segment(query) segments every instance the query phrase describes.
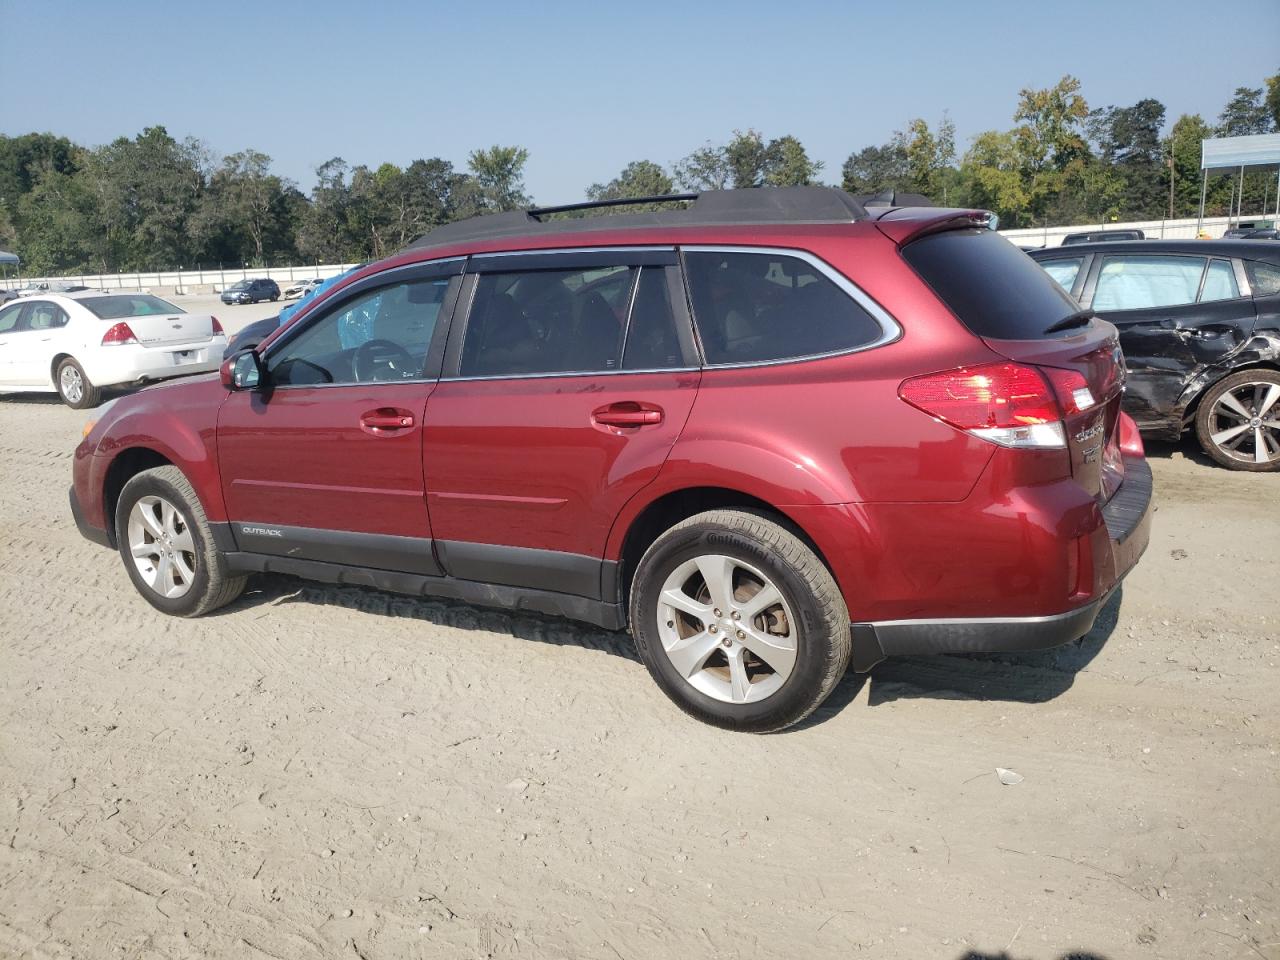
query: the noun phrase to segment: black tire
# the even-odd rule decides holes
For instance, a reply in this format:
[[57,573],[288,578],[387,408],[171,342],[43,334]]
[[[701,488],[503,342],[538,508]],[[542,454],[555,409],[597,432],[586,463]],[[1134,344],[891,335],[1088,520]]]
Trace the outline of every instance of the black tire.
[[[68,406],[75,409],[85,409],[98,406],[101,401],[101,390],[91,382],[80,365],[73,358],[65,358],[58,366],[55,372],[54,380],[60,399]],[[79,397],[73,399],[74,393],[70,396],[64,382],[64,373],[69,373],[79,378],[80,388]]]
[[[637,567],[630,598],[630,627],[640,656],[656,683],[682,710],[705,722],[736,731],[762,733],[784,729],[807,717],[826,699],[846,672],[851,648],[850,620],[844,599],[829,570],[807,544],[784,527],[764,516],[737,510],[713,510],[690,517],[663,533],[647,550]],[[659,600],[666,579],[695,557],[715,554],[750,565],[769,578],[778,589],[799,628],[794,640],[795,660],[790,673],[776,690],[756,702],[728,703],[697,689],[678,671],[665,650],[658,622]]]
[[[1243,418],[1223,415],[1218,408],[1219,401],[1228,393],[1248,384],[1257,384],[1267,388],[1272,385],[1280,387],[1280,371],[1268,369],[1251,369],[1232,374],[1211,387],[1201,398],[1195,419],[1195,428],[1198,440],[1206,453],[1219,464],[1231,469],[1254,472],[1271,472],[1280,470],[1280,455],[1270,446],[1266,452],[1268,459],[1258,462],[1255,458],[1256,431],[1246,429],[1237,450],[1226,445],[1232,441],[1214,442],[1214,435],[1247,423]],[[1276,400],[1261,420],[1280,423],[1280,400]],[[1280,445],[1280,430],[1260,424],[1265,442],[1268,436],[1273,444]],[[1245,409],[1250,410],[1246,394]]]
[[[175,466],[163,466],[139,472],[125,484],[116,507],[116,538],[126,570],[136,589],[155,608],[173,616],[197,617],[230,603],[242,593],[248,577],[229,575],[225,560],[215,544],[209,522],[197,496],[184,474]],[[184,595],[174,598],[163,596],[145,580],[132,555],[129,531],[130,516],[136,503],[146,496],[157,496],[175,507],[186,531],[190,532],[193,543],[190,566],[194,574]]]
[[277,294],[270,297],[271,302],[277,302],[280,298],[279,294]]

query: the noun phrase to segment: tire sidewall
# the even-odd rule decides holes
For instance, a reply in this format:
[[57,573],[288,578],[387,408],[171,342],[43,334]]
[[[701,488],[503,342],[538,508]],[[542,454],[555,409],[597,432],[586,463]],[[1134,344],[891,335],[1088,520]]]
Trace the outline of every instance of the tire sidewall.
[[[207,559],[210,545],[206,542],[195,512],[185,495],[165,479],[149,473],[143,473],[136,476],[126,484],[117,503],[116,516],[116,533],[118,548],[128,574],[138,592],[156,609],[175,616],[188,616],[196,609],[209,590],[209,572]],[[147,495],[159,496],[178,508],[193,539],[195,564],[195,578],[189,590],[179,598],[160,597],[142,578],[132,557],[128,540],[128,522],[131,511],[138,500]]]
[[[641,657],[656,683],[685,711],[708,723],[732,729],[767,730],[785,726],[807,711],[827,674],[832,639],[828,623],[814,612],[817,603],[807,583],[771,550],[742,533],[710,522],[672,530],[658,539],[640,563],[632,590],[631,615],[632,631]],[[744,704],[724,703],[697,690],[680,676],[665,652],[657,624],[657,596],[670,573],[683,562],[705,554],[724,554],[765,572],[782,593],[793,616],[800,620],[796,663],[789,678],[774,694],[759,702]]]

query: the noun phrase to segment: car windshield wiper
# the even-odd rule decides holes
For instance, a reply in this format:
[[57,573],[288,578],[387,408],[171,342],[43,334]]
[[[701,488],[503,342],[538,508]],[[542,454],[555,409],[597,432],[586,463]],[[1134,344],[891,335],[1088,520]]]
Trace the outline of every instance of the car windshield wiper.
[[1091,310],[1081,310],[1068,315],[1044,329],[1043,334],[1049,334],[1073,328],[1079,326],[1087,326],[1094,315]]

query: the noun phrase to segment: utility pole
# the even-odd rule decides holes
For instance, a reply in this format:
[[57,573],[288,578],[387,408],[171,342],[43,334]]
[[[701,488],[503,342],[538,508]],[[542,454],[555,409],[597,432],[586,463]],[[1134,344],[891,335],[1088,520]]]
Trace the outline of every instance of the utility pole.
[[1169,206],[1168,219],[1174,219],[1174,191],[1175,171],[1174,156],[1171,148],[1168,160],[1170,184],[1169,197]]

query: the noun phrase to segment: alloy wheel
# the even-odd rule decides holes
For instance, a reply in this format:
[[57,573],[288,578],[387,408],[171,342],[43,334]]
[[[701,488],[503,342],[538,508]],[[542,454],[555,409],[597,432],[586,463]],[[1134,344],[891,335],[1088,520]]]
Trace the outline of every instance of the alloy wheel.
[[683,679],[698,691],[717,700],[735,704],[759,702],[777,691],[793,672],[797,655],[798,623],[779,588],[759,569],[727,555],[711,554],[696,557],[677,566],[666,579],[658,599],[657,625],[665,655]]
[[59,383],[64,398],[71,404],[79,403],[82,399],[84,394],[84,387],[83,376],[77,367],[69,363],[64,366],[59,375]]
[[137,570],[144,582],[160,596],[170,599],[182,597],[191,589],[195,576],[195,545],[190,528],[180,511],[168,501],[158,496],[150,495],[139,498],[129,514],[128,533],[130,552]]
[[1246,463],[1262,464],[1280,460],[1280,385],[1266,381],[1242,383],[1224,392],[1215,402],[1209,416],[1209,431],[1212,442],[1226,457]]

